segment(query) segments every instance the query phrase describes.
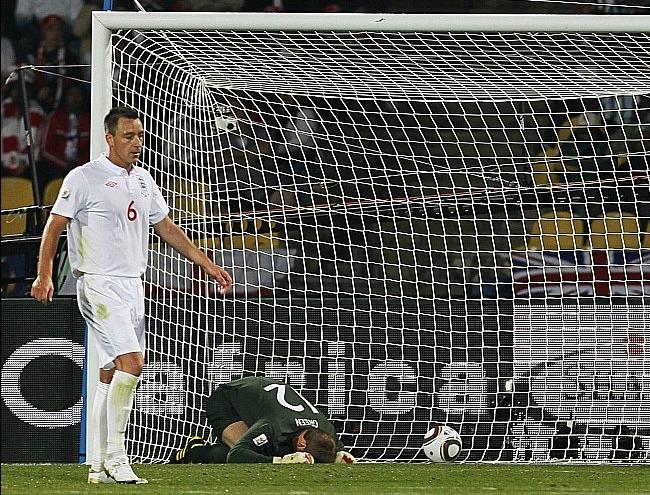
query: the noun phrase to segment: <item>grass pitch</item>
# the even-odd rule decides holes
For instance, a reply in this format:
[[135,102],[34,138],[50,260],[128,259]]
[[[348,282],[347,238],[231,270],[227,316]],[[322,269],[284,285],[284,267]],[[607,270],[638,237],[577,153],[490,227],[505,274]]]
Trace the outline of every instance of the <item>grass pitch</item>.
[[549,494],[646,494],[650,492],[650,466],[524,465],[502,465],[360,464],[353,466],[329,465],[147,465],[135,466],[136,473],[149,480],[149,485],[90,485],[86,483],[87,467],[78,465],[6,465],[2,466],[2,495],[27,494],[51,495],[86,494],[120,494],[127,493],[171,495],[192,494],[217,494],[240,495],[268,494],[305,495],[386,495],[444,493]]

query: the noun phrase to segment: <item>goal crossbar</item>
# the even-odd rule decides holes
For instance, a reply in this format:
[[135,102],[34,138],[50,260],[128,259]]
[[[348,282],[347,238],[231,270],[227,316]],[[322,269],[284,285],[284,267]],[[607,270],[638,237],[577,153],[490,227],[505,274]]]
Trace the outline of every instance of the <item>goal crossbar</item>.
[[341,31],[359,31],[414,32],[418,31],[463,32],[638,32],[650,32],[650,15],[623,16],[606,15],[514,14],[474,14],[465,16],[453,14],[315,14],[295,13],[278,15],[274,13],[201,13],[188,12],[174,13],[104,12],[94,12],[94,18],[104,29],[165,29],[182,30],[186,29],[292,31],[296,30]]

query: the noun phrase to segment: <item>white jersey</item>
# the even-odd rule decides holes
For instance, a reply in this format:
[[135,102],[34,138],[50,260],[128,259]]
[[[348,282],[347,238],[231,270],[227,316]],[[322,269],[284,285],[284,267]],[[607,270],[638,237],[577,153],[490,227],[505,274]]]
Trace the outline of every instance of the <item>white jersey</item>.
[[82,274],[92,274],[125,277],[142,277],[147,267],[149,226],[160,222],[168,215],[169,209],[151,175],[140,167],[134,166],[130,173],[113,163],[103,154],[99,158],[72,170],[64,179],[59,195],[51,212],[71,219],[67,229],[69,258],[73,274],[78,277]]

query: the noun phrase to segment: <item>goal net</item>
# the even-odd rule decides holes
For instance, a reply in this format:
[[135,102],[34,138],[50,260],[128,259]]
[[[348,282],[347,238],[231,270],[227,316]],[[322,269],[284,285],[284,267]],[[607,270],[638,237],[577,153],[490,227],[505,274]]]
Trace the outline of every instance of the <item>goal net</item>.
[[463,461],[647,461],[650,450],[650,260],[648,160],[650,132],[650,45],[648,16],[635,16],[624,33],[617,17],[478,16],[456,19],[440,16],[161,15],[95,14],[96,28],[108,31],[93,73],[94,123],[111,104],[131,105],[141,113],[147,133],[143,164],[153,175],[171,207],[171,215],[210,256],[234,275],[234,293],[222,298],[200,272],[153,236],[149,268],[146,275],[149,327],[147,362],[129,430],[129,450],[136,462],[161,462],[193,435],[211,436],[202,407],[215,385],[254,373],[284,380],[331,418],[352,454],[369,461],[423,461],[422,436],[436,424],[448,424],[463,436]]

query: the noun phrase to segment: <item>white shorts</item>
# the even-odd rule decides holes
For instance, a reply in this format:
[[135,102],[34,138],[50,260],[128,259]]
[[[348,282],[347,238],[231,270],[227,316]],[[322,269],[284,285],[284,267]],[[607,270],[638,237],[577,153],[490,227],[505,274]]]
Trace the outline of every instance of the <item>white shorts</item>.
[[77,281],[78,304],[80,311],[95,339],[100,367],[110,369],[114,367],[113,361],[117,357],[128,353],[137,352],[145,353],[146,346],[145,327],[145,310],[143,285],[140,278],[113,277],[103,275],[83,274]]

